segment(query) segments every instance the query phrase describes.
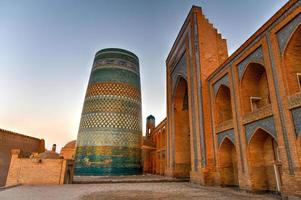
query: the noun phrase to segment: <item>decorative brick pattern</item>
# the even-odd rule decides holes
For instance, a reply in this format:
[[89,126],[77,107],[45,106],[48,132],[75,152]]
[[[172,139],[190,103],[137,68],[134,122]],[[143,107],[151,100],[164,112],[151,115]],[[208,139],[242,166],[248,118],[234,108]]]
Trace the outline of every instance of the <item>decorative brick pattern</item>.
[[93,113],[100,112],[105,112],[114,113],[127,114],[135,116],[140,116],[141,105],[140,102],[135,100],[129,99],[122,97],[107,95],[103,96],[99,96],[88,98],[85,100],[84,107],[82,113],[83,114]]
[[93,84],[89,86],[86,95],[86,97],[88,97],[100,95],[110,95],[119,96],[123,97],[132,98],[139,102],[141,101],[141,95],[139,89],[130,85],[125,84],[113,83],[96,83],[98,84]]
[[112,113],[92,113],[88,114],[82,115],[80,126],[80,131],[87,128],[117,128],[129,130],[134,130],[138,131],[142,129],[141,124],[140,117],[142,116],[135,116],[126,114]]

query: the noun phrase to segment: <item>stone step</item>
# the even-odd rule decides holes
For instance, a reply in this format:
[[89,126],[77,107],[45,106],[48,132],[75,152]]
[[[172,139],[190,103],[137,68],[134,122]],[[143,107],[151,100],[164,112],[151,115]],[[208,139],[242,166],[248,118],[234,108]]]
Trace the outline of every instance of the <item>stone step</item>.
[[169,182],[189,182],[189,179],[185,178],[175,178],[162,176],[150,175],[138,175],[134,176],[74,176],[73,179],[73,184],[92,184],[111,183],[150,183]]

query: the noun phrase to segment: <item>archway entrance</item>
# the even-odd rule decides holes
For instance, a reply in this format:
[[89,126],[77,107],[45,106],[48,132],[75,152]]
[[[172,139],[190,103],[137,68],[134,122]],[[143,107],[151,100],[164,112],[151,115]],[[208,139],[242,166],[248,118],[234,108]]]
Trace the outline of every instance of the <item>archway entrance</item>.
[[254,134],[251,139],[249,145],[248,151],[249,163],[250,173],[252,184],[252,189],[255,190],[274,191],[278,191],[280,183],[279,180],[279,175],[277,169],[276,164],[279,158],[278,148],[276,142],[271,135],[262,129],[258,129]]
[[221,184],[223,186],[238,186],[238,176],[237,159],[236,150],[235,146],[230,139],[226,138],[225,138],[222,143],[219,150],[219,168],[220,172]]
[[175,92],[174,101],[174,119],[175,141],[175,167],[174,176],[179,177],[189,177],[191,169],[190,137],[189,120],[189,110],[188,95],[187,82],[184,78],[180,78]]

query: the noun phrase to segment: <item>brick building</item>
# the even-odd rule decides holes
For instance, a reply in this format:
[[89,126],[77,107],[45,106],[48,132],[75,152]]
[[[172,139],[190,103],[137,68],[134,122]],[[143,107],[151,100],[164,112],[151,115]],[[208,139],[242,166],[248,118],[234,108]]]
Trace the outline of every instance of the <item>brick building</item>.
[[146,130],[146,134],[143,138],[142,147],[142,156],[143,172],[146,173],[150,173],[154,174],[163,175],[165,174],[166,160],[166,119],[163,120],[160,124],[155,127],[155,118],[151,115],[147,117]]
[[56,145],[53,145],[52,150],[48,151],[38,154],[39,153],[26,154],[18,149],[11,150],[11,162],[6,182],[6,186],[12,186],[20,184],[24,185],[28,185],[55,184],[65,184],[72,183],[73,171],[73,160],[65,159],[56,152]]
[[[226,42],[204,15],[199,7],[193,7],[188,15],[166,60],[167,84],[167,109],[166,132],[166,166],[165,174],[169,176],[190,178],[191,182],[207,185],[237,186],[242,189],[253,191],[272,191],[287,195],[301,196],[301,82],[301,0],[290,0],[240,47],[228,58]],[[153,146],[152,152],[158,151],[157,146]],[[152,168],[152,172],[158,172]]]
[[11,150],[14,149],[19,149],[26,153],[30,152],[44,152],[45,150],[45,144],[44,140],[16,133],[6,130],[0,129],[0,186],[6,185],[5,184],[8,172],[10,166],[11,156]]

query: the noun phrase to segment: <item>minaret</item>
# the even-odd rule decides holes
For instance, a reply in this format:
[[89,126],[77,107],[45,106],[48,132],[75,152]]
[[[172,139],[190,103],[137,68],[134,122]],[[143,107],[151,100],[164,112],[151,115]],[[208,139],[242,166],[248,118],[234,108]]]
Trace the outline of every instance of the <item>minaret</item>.
[[149,115],[146,120],[146,136],[150,136],[148,135],[154,130],[155,126],[155,117],[153,115]]
[[127,175],[139,174],[141,171],[141,140],[142,136],[141,101],[140,75],[139,68],[139,60],[137,56],[131,52],[121,49],[110,48],[101,50],[96,53],[85,98],[77,140],[74,172],[75,176],[104,176]]

